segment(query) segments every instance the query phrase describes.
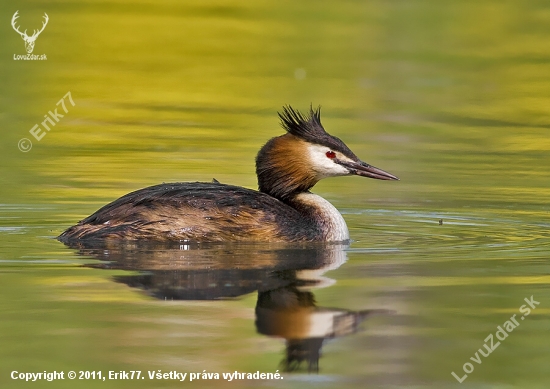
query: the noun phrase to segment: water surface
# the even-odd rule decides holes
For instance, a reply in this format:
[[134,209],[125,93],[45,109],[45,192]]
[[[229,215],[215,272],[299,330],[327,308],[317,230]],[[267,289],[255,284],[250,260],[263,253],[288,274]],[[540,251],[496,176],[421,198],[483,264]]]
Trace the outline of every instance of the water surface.
[[[323,2],[203,2],[195,5],[177,1],[28,3],[19,6],[20,23],[31,31],[46,11],[51,20],[36,42],[35,54],[47,53],[47,61],[13,61],[13,54],[24,54],[24,43],[7,22],[3,24],[0,67],[1,88],[0,201],[0,384],[3,388],[74,387],[75,381],[25,383],[9,379],[10,372],[126,370],[200,372],[284,372],[282,381],[78,381],[78,387],[290,387],[545,388],[550,377],[549,356],[550,139],[549,6],[541,1],[438,2],[428,1]],[[324,128],[344,140],[359,157],[400,177],[400,182],[384,182],[354,177],[327,179],[313,189],[342,211],[353,240],[350,246],[312,247],[235,246],[67,248],[53,238],[106,203],[132,190],[162,182],[212,180],[255,188],[254,156],[269,138],[282,133],[275,113],[286,103],[302,110],[321,103]],[[29,133],[69,90],[76,105],[38,142]],[[519,324],[480,365],[471,360],[487,338],[515,314]],[[521,320],[520,308],[530,296],[540,304]],[[24,154],[16,146],[22,137],[33,141],[32,149]],[[2,20],[10,20],[17,7],[0,5]],[[475,368],[461,384],[450,373],[462,376],[465,362]],[[288,355],[307,355],[302,364],[289,363]]]

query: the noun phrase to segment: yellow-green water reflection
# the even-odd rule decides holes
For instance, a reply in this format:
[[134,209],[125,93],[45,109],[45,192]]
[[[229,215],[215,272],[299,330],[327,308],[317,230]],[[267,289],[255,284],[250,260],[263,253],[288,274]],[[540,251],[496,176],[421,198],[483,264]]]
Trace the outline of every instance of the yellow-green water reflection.
[[[0,340],[0,386],[21,388],[30,384],[9,380],[9,371],[96,370],[274,371],[283,357],[284,342],[258,334],[254,325],[255,293],[231,301],[163,302],[113,280],[130,274],[125,270],[106,270],[79,266],[96,260],[79,257],[51,238],[107,202],[134,189],[161,182],[212,180],[255,188],[254,155],[266,140],[281,133],[275,113],[285,103],[305,110],[311,103],[323,105],[323,122],[328,131],[342,138],[361,158],[402,178],[392,184],[354,177],[325,180],[313,189],[343,211],[353,239],[345,264],[326,275],[337,283],[314,292],[318,306],[356,311],[389,308],[397,313],[373,318],[358,333],[324,344],[319,376],[288,375],[282,383],[252,382],[237,385],[291,387],[317,386],[334,387],[448,387],[459,385],[450,373],[459,372],[498,325],[517,312],[524,298],[533,295],[542,303],[464,382],[459,387],[546,387],[548,375],[548,284],[550,136],[549,7],[544,1],[437,2],[427,1],[324,2],[178,2],[28,2],[1,5],[0,122],[2,126],[0,210]],[[8,23],[18,9],[22,28],[35,29],[46,11],[51,20],[36,42],[35,54],[47,53],[48,61],[13,61],[13,54],[24,54],[24,42]],[[70,90],[76,105],[38,143],[27,132]],[[151,387],[149,382],[78,382],[79,387]],[[33,140],[33,150],[22,154],[16,145],[23,136]],[[227,382],[196,383],[196,387],[227,387]],[[175,382],[162,382],[159,387],[182,386]],[[63,381],[57,387],[73,387],[75,382]]]

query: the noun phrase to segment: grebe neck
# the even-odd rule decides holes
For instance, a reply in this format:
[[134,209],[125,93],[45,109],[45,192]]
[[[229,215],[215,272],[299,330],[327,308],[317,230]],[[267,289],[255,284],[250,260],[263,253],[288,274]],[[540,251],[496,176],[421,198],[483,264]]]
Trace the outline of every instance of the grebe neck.
[[324,241],[337,242],[344,242],[349,241],[349,232],[345,221],[340,213],[330,202],[319,196],[310,192],[302,192],[293,196],[285,202],[313,221],[322,232]]
[[311,167],[311,164],[305,154],[307,149],[307,145],[305,141],[291,134],[285,134],[285,135],[273,138],[266,143],[259,152],[256,158],[256,172],[258,180],[259,191],[274,197],[280,200],[285,201],[299,193],[306,192],[320,180],[316,173]]

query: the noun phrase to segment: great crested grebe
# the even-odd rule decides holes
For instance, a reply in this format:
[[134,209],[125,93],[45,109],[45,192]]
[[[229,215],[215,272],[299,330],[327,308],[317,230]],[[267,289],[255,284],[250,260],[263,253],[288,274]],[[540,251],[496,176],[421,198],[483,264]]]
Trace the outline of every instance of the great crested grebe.
[[385,180],[399,180],[396,176],[363,162],[339,139],[328,134],[321,125],[319,109],[310,108],[309,115],[304,115],[287,105],[279,115],[282,126],[288,133],[269,140],[261,149],[256,158],[256,171],[258,179],[259,191],[214,182],[174,183],[156,185],[132,192],[106,205],[88,217],[63,232],[57,239],[65,243],[92,240],[138,240],[208,242],[254,241],[273,242],[289,242],[312,241],[342,242],[349,240],[348,228],[343,218],[336,208],[325,199],[308,191],[320,180],[328,177],[354,175]]

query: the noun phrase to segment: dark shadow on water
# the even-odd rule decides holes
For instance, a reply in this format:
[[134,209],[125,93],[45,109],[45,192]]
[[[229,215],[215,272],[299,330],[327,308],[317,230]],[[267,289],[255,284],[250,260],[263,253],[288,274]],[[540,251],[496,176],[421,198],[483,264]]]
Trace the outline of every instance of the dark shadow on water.
[[150,296],[163,300],[209,300],[233,298],[257,291],[258,297],[255,312],[257,333],[286,340],[286,352],[281,364],[286,372],[304,370],[317,373],[323,344],[327,339],[333,339],[361,331],[360,324],[374,314],[388,314],[392,311],[378,309],[355,311],[317,306],[313,289],[329,287],[336,281],[324,276],[325,272],[338,268],[347,260],[346,245],[309,244],[277,245],[231,244],[176,244],[126,243],[117,245],[102,243],[85,243],[75,247],[80,255],[93,257],[103,262],[85,265],[94,268],[138,271],[138,274],[115,276],[115,281],[142,290]]

